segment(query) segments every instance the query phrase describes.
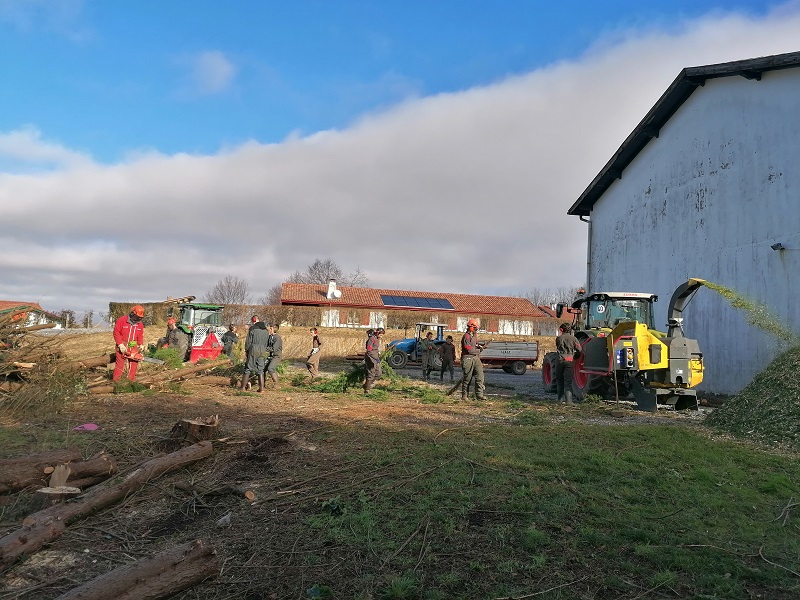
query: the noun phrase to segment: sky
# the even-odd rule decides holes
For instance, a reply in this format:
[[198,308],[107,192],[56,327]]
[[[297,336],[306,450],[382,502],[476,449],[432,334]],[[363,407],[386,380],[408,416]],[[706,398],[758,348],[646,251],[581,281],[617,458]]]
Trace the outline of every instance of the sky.
[[303,270],[317,258],[331,258],[346,272],[362,270],[375,288],[516,296],[535,289],[582,285],[586,272],[586,224],[565,213],[683,68],[800,50],[800,0],[778,2],[749,0],[566,0],[556,3],[527,0],[358,1],[354,0],[188,0],[129,2],[94,0],[0,0],[0,299],[38,302],[47,310],[106,311],[110,302],[148,302],[192,294],[201,298],[226,275],[246,280],[254,303],[294,271]]

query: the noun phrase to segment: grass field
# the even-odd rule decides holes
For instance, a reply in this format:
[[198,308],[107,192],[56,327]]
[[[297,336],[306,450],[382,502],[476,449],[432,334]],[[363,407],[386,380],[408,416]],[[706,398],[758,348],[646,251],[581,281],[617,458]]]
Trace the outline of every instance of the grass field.
[[[800,598],[800,521],[796,507],[800,492],[800,466],[796,456],[721,437],[695,420],[670,413],[653,416],[627,411],[617,419],[604,404],[586,404],[573,409],[552,404],[550,398],[515,397],[478,403],[461,401],[417,380],[381,381],[376,396],[322,391],[302,378],[302,365],[289,364],[280,386],[261,395],[190,379],[178,389],[93,397],[76,401],[56,413],[4,419],[0,433],[0,455],[9,456],[78,443],[87,455],[107,447],[124,469],[157,452],[152,442],[180,417],[219,413],[225,436],[243,444],[217,444],[213,458],[156,481],[121,504],[76,524],[45,551],[33,555],[0,578],[0,598],[53,598],[75,584],[132,560],[198,537],[213,542],[224,563],[221,575],[177,596],[181,598],[297,598],[418,599],[595,599],[692,598],[744,600]],[[17,493],[0,507],[0,528],[12,531],[29,508],[29,496]],[[205,493],[231,480],[253,488],[257,501]],[[75,434],[73,425],[90,421],[102,425],[95,434]],[[88,356],[102,353],[87,340],[76,346]],[[230,512],[231,527],[218,528],[215,521]],[[287,347],[295,333],[286,332]]]

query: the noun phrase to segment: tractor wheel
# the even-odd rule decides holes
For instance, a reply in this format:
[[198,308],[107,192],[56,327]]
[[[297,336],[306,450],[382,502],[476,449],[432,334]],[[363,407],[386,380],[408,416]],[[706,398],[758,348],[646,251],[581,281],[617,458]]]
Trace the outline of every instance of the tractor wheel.
[[557,353],[552,352],[546,354],[543,360],[542,367],[542,379],[546,393],[556,393],[557,389],[557,386],[555,378],[555,374],[557,359]]
[[407,360],[408,360],[407,355],[404,351],[399,350],[395,351],[388,357],[387,362],[392,369],[400,369],[406,366]]
[[581,373],[583,367],[584,357],[582,352],[573,360],[573,371],[572,390],[575,401],[583,401],[588,394],[594,394],[602,396],[606,395],[608,388],[608,384],[605,377],[596,375]]
[[511,366],[513,374],[518,375],[524,375],[527,369],[527,365],[522,361],[514,361]]

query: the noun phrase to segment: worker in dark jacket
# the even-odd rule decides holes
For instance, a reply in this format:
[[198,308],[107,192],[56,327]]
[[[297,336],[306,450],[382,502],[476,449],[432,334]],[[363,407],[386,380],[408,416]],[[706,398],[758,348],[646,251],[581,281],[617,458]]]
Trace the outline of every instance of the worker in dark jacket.
[[449,370],[450,376],[450,382],[453,383],[454,379],[454,366],[456,351],[453,341],[453,335],[448,335],[444,344],[439,347],[439,351],[441,355],[441,361],[440,380],[443,381],[443,377],[446,370]]
[[560,334],[556,338],[556,349],[558,354],[558,358],[555,369],[555,376],[557,387],[558,402],[564,401],[569,405],[573,405],[572,379],[573,381],[573,360],[576,353],[580,351],[580,344],[576,337],[571,333],[573,327],[568,323],[562,323],[559,327]]
[[267,345],[268,357],[265,369],[268,374],[275,385],[278,381],[277,369],[282,357],[282,338],[277,332],[279,324],[270,324],[268,327],[269,337]]
[[264,388],[264,372],[269,354],[268,345],[270,336],[266,325],[263,321],[259,321],[251,325],[245,343],[245,347],[246,359],[243,376],[239,389],[245,390],[249,385],[250,372],[255,372],[258,376],[258,392],[263,392]]
[[485,388],[483,367],[479,355],[484,346],[479,341],[477,333],[478,323],[477,319],[469,319],[467,326],[467,330],[461,340],[461,362],[463,375],[462,382],[462,400],[467,400],[469,395],[469,387],[472,381],[475,380],[476,394],[476,400],[485,400]]
[[235,328],[234,324],[230,324],[228,331],[223,334],[221,341],[223,344],[223,352],[227,355],[229,359],[233,360],[233,351],[234,347],[239,341]]
[[381,338],[385,332],[384,328],[379,327],[375,330],[371,329],[367,331],[368,336],[365,348],[365,359],[366,377],[363,387],[366,394],[369,393],[376,379],[380,378],[381,374],[381,365],[380,356],[381,350],[380,346]]
[[426,337],[419,342],[422,364],[422,376],[423,380],[428,380],[430,373],[433,369],[434,355],[437,351],[436,345],[433,339],[433,333],[429,331],[426,333]]
[[312,347],[306,362],[306,365],[312,379],[317,378],[319,374],[320,348],[323,343],[320,338],[316,327],[313,327],[309,330],[312,337]]

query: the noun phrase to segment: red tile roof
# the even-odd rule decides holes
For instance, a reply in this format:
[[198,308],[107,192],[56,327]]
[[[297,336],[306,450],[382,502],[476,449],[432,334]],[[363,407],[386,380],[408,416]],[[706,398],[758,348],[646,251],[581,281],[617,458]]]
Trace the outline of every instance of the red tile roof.
[[382,302],[381,295],[410,296],[424,298],[443,298],[448,300],[454,308],[453,313],[472,315],[492,315],[540,318],[556,317],[554,312],[547,307],[533,305],[528,299],[513,297],[476,295],[387,289],[349,287],[336,286],[342,294],[340,298],[330,299],[326,297],[328,286],[315,284],[282,283],[281,303],[289,305],[336,306],[394,310],[418,310],[428,312],[452,312],[447,310],[387,307]]
[[29,310],[34,310],[44,312],[46,312],[38,303],[32,302],[12,301],[6,300],[0,300],[0,311],[5,311],[11,309],[23,307]]

